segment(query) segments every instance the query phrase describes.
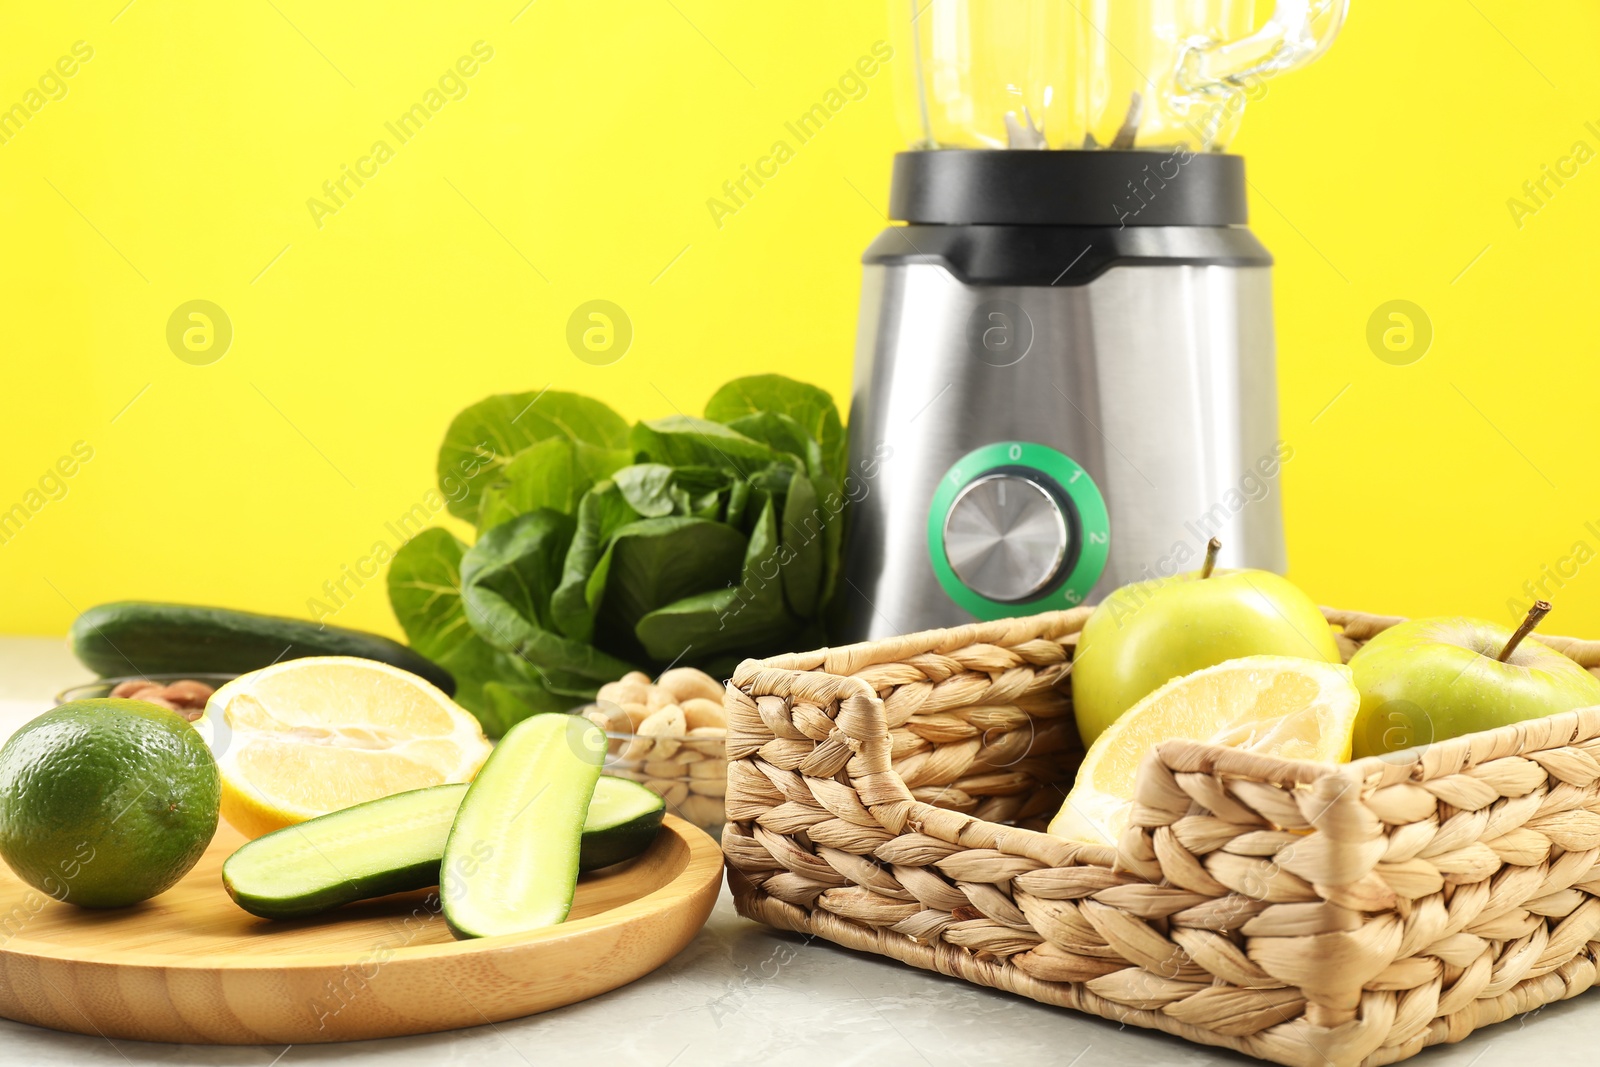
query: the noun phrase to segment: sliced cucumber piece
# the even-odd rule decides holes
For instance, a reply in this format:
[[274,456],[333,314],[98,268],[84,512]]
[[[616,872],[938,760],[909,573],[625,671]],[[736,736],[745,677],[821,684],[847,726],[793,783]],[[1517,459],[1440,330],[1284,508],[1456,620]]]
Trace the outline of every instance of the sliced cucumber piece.
[[664,817],[666,805],[662,797],[639,783],[616,777],[602,776],[597,783],[584,823],[579,862],[580,870],[587,871],[623,862],[642,853],[656,837]]
[[451,784],[410,791],[356,805],[269,833],[237,849],[223,865],[222,876],[226,890],[245,911],[267,918],[297,918],[315,914],[355,901],[439,884],[440,861],[448,834],[468,786]]
[[446,922],[459,937],[478,937],[525,932],[562,923],[569,913],[576,886],[584,821],[606,751],[605,733],[585,717],[545,713],[521,721],[502,738],[468,788],[446,842],[442,866],[441,903]]
[[[239,848],[224,864],[222,875],[228,894],[245,910],[263,918],[284,919],[308,917],[360,900],[439,885],[445,842],[468,786],[452,784],[405,792],[337,811],[266,835]],[[604,776],[598,782],[585,819],[579,864],[582,872],[630,860],[647,849],[659,831],[665,809],[665,800],[636,782]]]

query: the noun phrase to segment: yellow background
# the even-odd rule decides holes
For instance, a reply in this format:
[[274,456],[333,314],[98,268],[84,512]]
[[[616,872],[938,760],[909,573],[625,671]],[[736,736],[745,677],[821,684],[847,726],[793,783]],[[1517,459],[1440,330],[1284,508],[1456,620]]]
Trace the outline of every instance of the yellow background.
[[[80,39],[95,53],[0,151],[6,241],[0,256],[0,511],[12,506],[80,439],[95,455],[0,551],[0,632],[62,633],[79,607],[129,597],[216,603],[293,615],[389,534],[385,526],[427,494],[443,429],[460,408],[492,392],[553,388],[595,394],[631,418],[698,410],[714,387],[737,374],[782,370],[847,398],[861,250],[884,223],[889,161],[901,142],[892,107],[893,63],[719,230],[705,203],[888,32],[883,4],[853,0],[777,5],[675,0],[320,5],[305,1],[7,3],[0,35],[0,107],[20,99]],[[1600,162],[1591,162],[1519,229],[1505,203],[1580,139],[1600,150],[1599,9],[1589,0],[1526,5],[1507,0],[1358,0],[1343,37],[1319,64],[1278,81],[1250,109],[1235,148],[1249,158],[1252,226],[1275,254],[1282,427],[1296,454],[1283,473],[1293,577],[1322,603],[1400,613],[1464,612],[1504,619],[1544,567],[1566,566],[1549,630],[1600,635],[1600,568],[1561,564],[1578,540],[1600,550],[1600,421],[1594,417]],[[305,203],[373,142],[479,39],[495,56],[319,230]],[[581,363],[563,341],[568,314],[591,298],[619,303],[635,324],[632,350],[611,367]],[[1369,315],[1392,298],[1420,304],[1436,331],[1430,352],[1410,367],[1383,364],[1365,343]],[[207,367],[180,362],[164,340],[172,310],[193,298],[220,304],[236,331],[227,356]],[[396,633],[380,576],[359,590],[331,621]]]

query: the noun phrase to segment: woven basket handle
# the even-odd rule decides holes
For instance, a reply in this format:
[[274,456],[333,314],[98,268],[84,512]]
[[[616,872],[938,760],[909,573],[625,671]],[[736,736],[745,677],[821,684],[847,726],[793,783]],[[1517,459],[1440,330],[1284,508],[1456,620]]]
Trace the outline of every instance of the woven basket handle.
[[834,729],[800,767],[801,773],[814,777],[830,777],[844,767],[864,806],[882,821],[875,807],[886,804],[911,805],[915,799],[892,765],[890,736],[884,704],[864,680],[817,671],[793,670],[768,666],[761,661],[747,660],[739,665],[730,684],[725,705],[729,712],[729,759],[740,758],[739,719],[754,714],[779,738],[794,729],[788,718],[791,705],[804,703],[825,710],[838,706]]

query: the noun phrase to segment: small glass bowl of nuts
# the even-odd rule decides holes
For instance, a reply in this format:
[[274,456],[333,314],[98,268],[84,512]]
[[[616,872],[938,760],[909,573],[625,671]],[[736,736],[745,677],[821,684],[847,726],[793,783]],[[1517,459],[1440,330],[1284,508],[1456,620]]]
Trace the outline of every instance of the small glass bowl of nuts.
[[723,825],[726,788],[726,720],[722,706],[722,685],[705,673],[692,668],[674,668],[663,673],[653,684],[643,672],[634,672],[599,688],[595,702],[577,710],[607,732],[608,750],[603,773],[638,781],[666,799],[669,811],[715,836]]
[[192,722],[200,717],[211,695],[222,685],[236,677],[232,674],[201,673],[185,674],[155,674],[106,678],[72,687],[57,694],[55,698],[57,705],[77,700],[112,697],[142,700],[173,710]]

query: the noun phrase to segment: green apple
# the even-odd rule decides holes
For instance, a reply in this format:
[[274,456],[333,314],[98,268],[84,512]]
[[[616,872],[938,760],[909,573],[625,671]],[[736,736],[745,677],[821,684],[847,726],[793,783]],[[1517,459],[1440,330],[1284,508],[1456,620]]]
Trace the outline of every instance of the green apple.
[[1080,634],[1070,676],[1077,724],[1085,746],[1091,743],[1126,710],[1171,679],[1236,658],[1257,655],[1291,656],[1336,663],[1342,660],[1329,625],[1313,601],[1284,577],[1262,570],[1213,570],[1221,543],[1214,537],[1207,547],[1206,561],[1199,571],[1122,586],[1096,607]]
[[1354,757],[1376,755],[1600,703],[1600,680],[1574,661],[1535,640],[1524,640],[1551,606],[1541,600],[1515,632],[1491,622],[1463,617],[1426,618],[1400,623],[1373,637],[1349,662],[1362,699],[1353,742]]

